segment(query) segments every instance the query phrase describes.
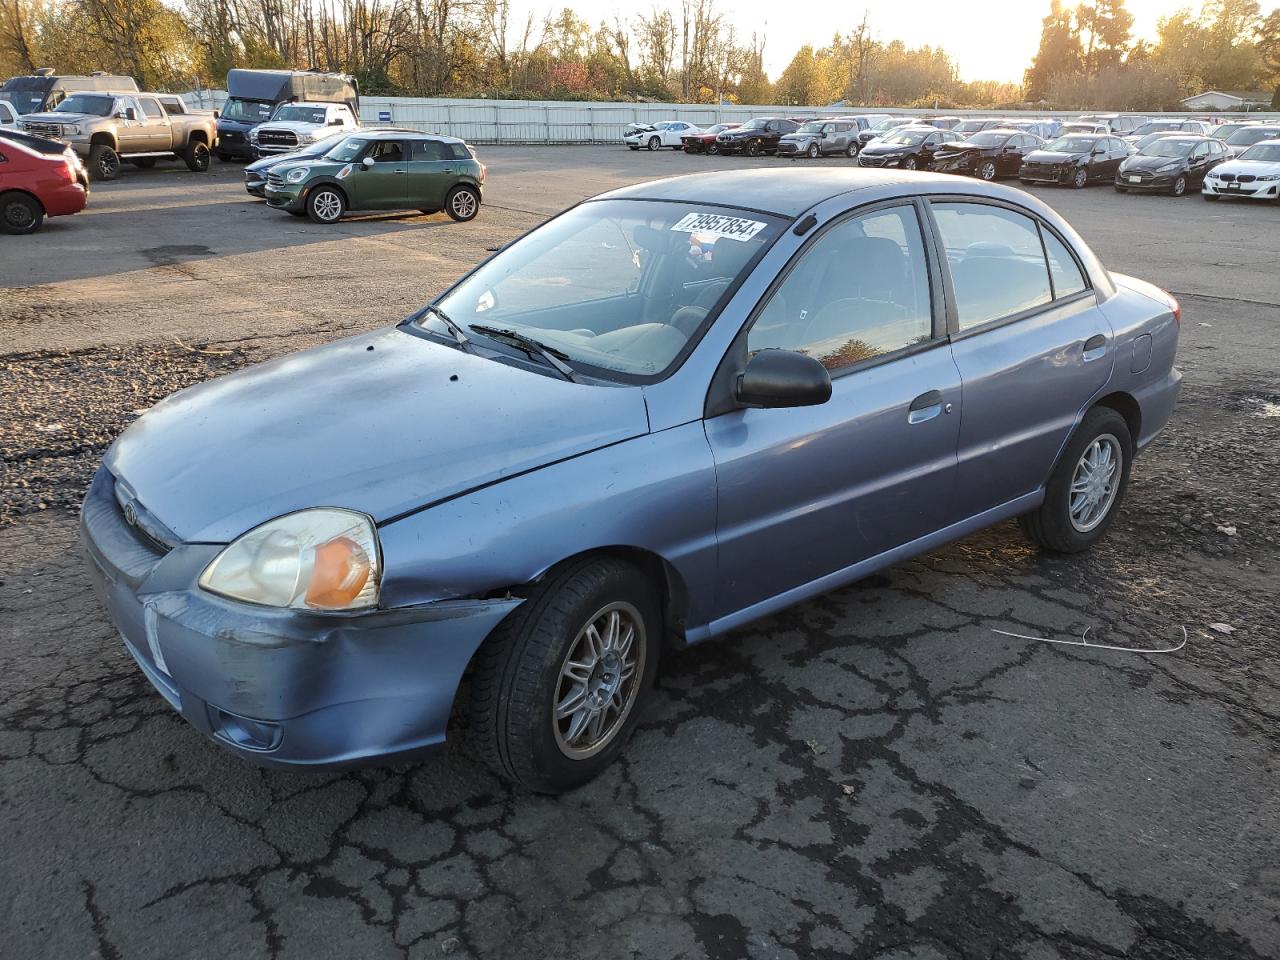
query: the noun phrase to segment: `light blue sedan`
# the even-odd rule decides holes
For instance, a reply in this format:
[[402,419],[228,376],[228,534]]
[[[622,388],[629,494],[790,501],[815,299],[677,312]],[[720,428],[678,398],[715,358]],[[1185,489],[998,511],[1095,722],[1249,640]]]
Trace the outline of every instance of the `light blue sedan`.
[[178,393],[141,417],[111,448],[83,504],[82,536],[92,576],[129,652],[158,691],[194,726],[240,756],[270,765],[334,766],[406,759],[443,743],[462,675],[470,670],[470,723],[476,753],[504,777],[537,791],[562,791],[591,779],[621,750],[640,719],[663,651],[707,639],[1013,516],[1042,548],[1072,552],[1091,546],[1115,519],[1136,455],[1162,431],[1176,402],[1179,305],[1144,281],[1108,273],[1066,221],[1020,190],[926,174],[827,168],[720,172],[633,185],[578,205],[506,247],[402,324],[273,361]]

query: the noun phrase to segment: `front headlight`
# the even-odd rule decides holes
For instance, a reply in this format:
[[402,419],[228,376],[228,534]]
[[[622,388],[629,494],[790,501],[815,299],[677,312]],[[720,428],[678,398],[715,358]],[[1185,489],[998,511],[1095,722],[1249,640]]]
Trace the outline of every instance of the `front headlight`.
[[1271,174],[1273,175],[1258,175],[1255,177],[1256,181],[1273,181],[1280,180],[1280,175]]
[[287,182],[296,184],[301,182],[306,178],[309,173],[309,167],[294,168],[287,173],[285,178]]
[[67,125],[63,127],[63,136],[79,136],[82,132],[81,127],[78,125]]
[[275,607],[329,611],[366,609],[378,605],[380,580],[380,549],[373,521],[363,513],[337,508],[312,508],[268,521],[238,538],[219,553],[200,576],[199,585],[207,591],[241,601]]
[[1173,163],[1168,163],[1161,166],[1155,171],[1158,173],[1166,173],[1178,170],[1181,165],[1179,162],[1171,162]]

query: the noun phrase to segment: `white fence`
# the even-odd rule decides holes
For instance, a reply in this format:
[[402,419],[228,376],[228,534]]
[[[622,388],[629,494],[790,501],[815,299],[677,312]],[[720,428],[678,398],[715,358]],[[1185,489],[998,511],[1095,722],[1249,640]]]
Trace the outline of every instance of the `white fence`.
[[[1042,116],[1077,117],[1081,112],[1031,112],[976,110],[931,110],[872,107],[802,107],[778,105],[729,105],[547,101],[427,98],[391,98],[366,96],[361,98],[361,123],[370,126],[398,126],[459,137],[471,143],[505,144],[556,143],[619,143],[626,125],[679,118],[703,127],[720,122],[742,122],[757,116],[833,116],[879,113],[910,115],[1006,116],[1023,119]],[[186,94],[189,103],[206,108],[219,108],[226,99],[226,91],[203,91]],[[1255,113],[1247,116],[1261,120],[1280,118],[1280,113]]]

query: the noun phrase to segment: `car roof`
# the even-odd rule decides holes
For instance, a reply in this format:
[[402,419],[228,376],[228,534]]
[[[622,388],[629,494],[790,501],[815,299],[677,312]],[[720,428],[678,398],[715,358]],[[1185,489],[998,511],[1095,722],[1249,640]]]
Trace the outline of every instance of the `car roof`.
[[348,136],[355,137],[365,137],[388,138],[394,136],[398,138],[406,137],[427,139],[455,143],[465,143],[462,139],[442,134],[428,133],[407,128],[380,128],[368,128],[357,131],[352,131]]
[[742,208],[794,218],[823,200],[860,190],[899,185],[901,194],[929,192],[941,186],[954,186],[957,178],[943,174],[909,173],[872,168],[842,167],[826,168],[774,170],[759,168],[697,174],[662,179],[623,187],[591,199],[646,199]]

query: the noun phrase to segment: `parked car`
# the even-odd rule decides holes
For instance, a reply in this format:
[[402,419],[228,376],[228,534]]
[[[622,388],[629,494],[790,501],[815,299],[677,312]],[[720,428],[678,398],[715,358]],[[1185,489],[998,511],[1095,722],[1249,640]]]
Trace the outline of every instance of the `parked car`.
[[1001,118],[968,118],[961,121],[951,128],[953,132],[966,136],[986,130],[1007,127],[1007,122]]
[[1121,162],[1131,154],[1128,145],[1118,137],[1092,134],[1066,134],[1027,155],[1019,173],[1019,178],[1025,184],[1040,182],[1060,184],[1081,188],[1092,182],[1113,180]]
[[254,159],[250,137],[253,128],[271,119],[280,104],[303,102],[307,103],[344,104],[354,118],[360,116],[360,101],[358,84],[354,78],[346,74],[288,70],[231,69],[227,77],[228,98],[223,105],[217,129],[219,139],[217,153],[219,160]]
[[1018,120],[1006,123],[1003,129],[1013,129],[1030,134],[1042,140],[1051,140],[1057,137],[1062,126],[1061,122],[1053,121],[1031,120]]
[[1101,113],[1097,114],[1086,114],[1079,117],[1077,122],[1090,123],[1104,128],[1099,132],[1114,134],[1124,137],[1134,132],[1151,118],[1145,116],[1129,115],[1114,113]]
[[685,152],[714,154],[718,152],[716,141],[718,134],[727,130],[737,129],[739,123],[719,123],[707,128],[693,132],[686,132],[681,138],[681,144]]
[[237,756],[266,765],[310,768],[401,761],[443,745],[463,673],[469,674],[469,732],[478,756],[504,777],[537,791],[560,792],[590,780],[614,761],[641,719],[664,651],[699,643],[1013,516],[1043,549],[1074,553],[1097,543],[1120,511],[1137,455],[1163,431],[1177,395],[1178,303],[1158,287],[1108,271],[1060,215],[1034,197],[993,184],[830,167],[817,171],[746,170],[636,184],[579,204],[505,247],[404,322],[213,379],[151,407],[114,442],[89,488],[80,518],[89,578],[140,671],[185,719]]
[[777,146],[777,155],[790,157],[805,156],[812,158],[834,154],[842,154],[849,157],[856,156],[858,151],[857,135],[860,131],[858,122],[854,119],[832,119],[828,120],[814,120],[802,125],[794,132],[781,137]]
[[321,158],[283,162],[269,171],[265,196],[269,205],[298,216],[309,216],[315,223],[330,224],[339,221],[347,212],[415,209],[427,214],[444,210],[454,220],[469,221],[480,212],[486,169],[463,141],[446,137],[399,131],[377,131],[348,136]]
[[1233,156],[1238,156],[1255,144],[1263,141],[1280,138],[1280,123],[1267,123],[1247,126],[1237,130],[1228,137],[1225,142],[1229,152]]
[[1216,200],[1220,197],[1248,197],[1280,201],[1280,139],[1263,141],[1255,144],[1236,157],[1228,159],[1210,171],[1203,184],[1202,194],[1206,200]]
[[683,149],[682,136],[700,132],[700,128],[689,122],[678,120],[669,120],[651,124],[629,124],[623,136],[623,141],[631,150],[639,150],[642,146],[653,152],[662,147],[669,147],[675,149]]
[[288,103],[278,107],[270,120],[253,128],[249,135],[251,152],[255,158],[288,152],[315,142],[333,139],[359,130],[359,122],[348,105],[337,103]]
[[15,107],[9,102],[4,100],[0,100],[0,129],[13,129],[17,128],[18,124],[19,115]]
[[1137,127],[1124,137],[1126,142],[1133,144],[1148,134],[1160,132],[1172,132],[1197,135],[1207,135],[1212,127],[1203,121],[1186,119],[1154,119]]
[[6,129],[0,131],[0,138],[15,142],[45,156],[65,158],[76,173],[76,178],[88,195],[90,188],[89,176],[78,154],[68,145],[60,141],[27,133],[18,129]]
[[316,141],[294,151],[283,154],[269,154],[245,166],[244,173],[246,191],[253,196],[264,199],[269,172],[280,164],[303,160],[318,159],[337,147],[344,138],[340,137],[333,139]]
[[991,181],[1003,176],[1016,176],[1021,168],[1026,154],[1043,146],[1043,140],[1031,134],[1010,130],[994,129],[970,135],[967,139],[941,147],[933,156],[933,170],[940,172],[975,176],[982,180]]
[[21,128],[26,132],[66,141],[86,160],[90,176],[96,180],[113,180],[118,176],[122,159],[144,167],[159,159],[181,159],[192,172],[206,172],[210,165],[210,148],[216,144],[216,117],[211,113],[170,116],[155,94],[119,92],[72,93],[51,112],[27,114],[21,119]]
[[1258,125],[1259,121],[1255,119],[1245,119],[1241,120],[1227,120],[1213,127],[1210,133],[1210,135],[1223,140],[1227,140],[1231,134],[1244,127]]
[[46,154],[30,148],[0,132],[0,232],[8,234],[30,234],[39,229],[45,218],[70,215],[80,212],[86,206],[87,192],[79,181],[78,170],[68,158],[61,154]]
[[1185,136],[1177,131],[1162,131],[1148,134],[1133,142],[1126,141],[1130,147],[1131,153],[1139,153],[1152,143],[1160,139],[1170,137]]
[[859,146],[860,151],[868,143],[901,127],[916,124],[915,118],[890,117],[880,121],[858,134]]
[[944,117],[920,118],[919,122],[939,129],[950,130],[963,121],[962,118],[955,116],[942,116]]
[[1116,192],[1139,191],[1167,192],[1175,196],[1183,196],[1187,191],[1202,186],[1208,172],[1229,158],[1226,146],[1222,141],[1210,137],[1181,135],[1160,139],[1150,144],[1140,153],[1129,156],[1120,164],[1115,177]]
[[0,99],[9,103],[19,115],[53,111],[66,97],[74,93],[115,91],[136,94],[140,91],[133,77],[111,75],[99,71],[88,76],[58,75],[50,68],[41,68],[32,75],[10,77],[0,87]]
[[1074,135],[1109,135],[1110,131],[1107,124],[1087,122],[1070,122],[1062,125],[1059,136]]
[[859,165],[865,167],[897,167],[910,170],[931,168],[935,153],[947,144],[956,143],[963,139],[960,135],[930,126],[912,126],[901,128],[864,146],[859,154]]
[[801,123],[786,118],[770,117],[763,117],[752,119],[732,130],[724,131],[717,136],[716,145],[720,154],[743,153],[750,156],[757,156],[763,153],[774,153],[782,137],[799,129]]

